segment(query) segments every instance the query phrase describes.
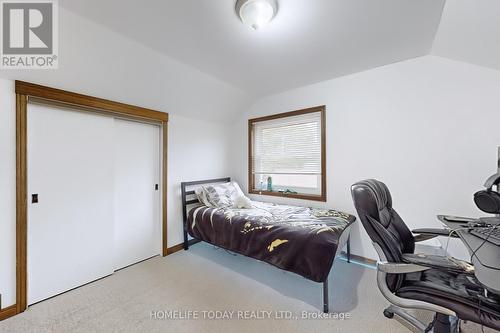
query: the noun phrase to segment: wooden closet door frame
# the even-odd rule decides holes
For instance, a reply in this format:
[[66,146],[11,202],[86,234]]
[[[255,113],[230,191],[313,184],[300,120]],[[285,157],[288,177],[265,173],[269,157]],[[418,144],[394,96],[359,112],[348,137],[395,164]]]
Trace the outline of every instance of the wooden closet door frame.
[[57,104],[72,107],[73,110],[91,111],[103,114],[118,116],[122,118],[139,121],[145,121],[157,124],[161,127],[161,174],[162,190],[161,194],[162,216],[162,255],[167,256],[167,171],[168,113],[158,111],[71,92],[16,80],[15,84],[16,100],[16,304],[10,307],[9,317],[22,312],[27,308],[27,183],[27,105],[30,98],[50,104]]

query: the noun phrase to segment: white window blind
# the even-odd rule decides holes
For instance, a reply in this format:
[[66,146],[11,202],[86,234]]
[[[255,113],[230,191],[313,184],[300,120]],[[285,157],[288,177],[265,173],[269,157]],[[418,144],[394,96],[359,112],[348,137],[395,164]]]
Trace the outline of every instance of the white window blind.
[[321,112],[314,112],[301,115],[275,119],[253,123],[252,171],[255,181],[254,187],[258,188],[260,182],[265,181],[266,176],[272,176],[275,185],[282,185],[283,189],[288,188],[313,188],[319,191],[322,168],[321,154],[322,150]]

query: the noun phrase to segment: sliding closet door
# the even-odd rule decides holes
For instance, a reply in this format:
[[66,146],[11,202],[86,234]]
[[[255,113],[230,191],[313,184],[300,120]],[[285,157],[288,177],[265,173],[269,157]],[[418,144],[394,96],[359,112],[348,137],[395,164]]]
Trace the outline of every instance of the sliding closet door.
[[114,251],[114,269],[119,269],[150,257],[161,254],[160,183],[160,130],[159,126],[123,120],[115,119],[114,126]]
[[107,275],[113,273],[113,158],[114,147],[113,140],[113,118],[85,112],[62,110],[56,107],[28,104],[28,262],[28,304],[34,303]]

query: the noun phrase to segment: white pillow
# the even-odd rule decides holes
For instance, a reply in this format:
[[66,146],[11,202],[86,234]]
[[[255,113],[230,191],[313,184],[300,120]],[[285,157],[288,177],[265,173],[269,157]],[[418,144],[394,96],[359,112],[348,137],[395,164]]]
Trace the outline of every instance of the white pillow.
[[214,207],[210,202],[207,197],[206,192],[203,188],[204,187],[200,187],[195,189],[195,193],[199,201],[204,205],[208,207]]
[[210,203],[214,207],[232,207],[237,196],[244,196],[244,195],[238,184],[235,182],[230,182],[226,183],[209,185],[202,186],[204,193],[205,191],[206,198]]
[[235,188],[236,190],[235,196],[234,199],[239,196],[245,196],[243,192],[239,186],[240,185],[236,182],[231,182]]
[[247,209],[252,208],[252,201],[247,197],[243,195],[239,195],[234,199],[233,203],[233,207],[236,208],[242,208]]

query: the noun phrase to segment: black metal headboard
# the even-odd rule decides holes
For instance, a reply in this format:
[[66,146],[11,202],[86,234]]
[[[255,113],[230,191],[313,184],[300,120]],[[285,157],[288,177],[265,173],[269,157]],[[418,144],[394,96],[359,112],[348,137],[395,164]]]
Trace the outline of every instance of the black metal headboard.
[[195,190],[187,190],[187,188],[199,185],[208,184],[227,182],[231,181],[230,177],[225,177],[227,178],[223,178],[204,180],[184,182],[181,182],[182,211],[183,215],[183,221],[184,243],[184,249],[187,250],[189,246],[188,238],[187,225],[187,219],[188,207],[189,205],[200,204],[198,199],[195,194]]

